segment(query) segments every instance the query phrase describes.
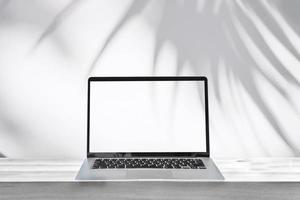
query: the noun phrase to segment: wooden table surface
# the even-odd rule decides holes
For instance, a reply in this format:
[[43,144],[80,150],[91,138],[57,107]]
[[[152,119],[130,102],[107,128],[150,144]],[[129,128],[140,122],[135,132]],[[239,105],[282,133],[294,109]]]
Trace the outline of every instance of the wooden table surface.
[[225,177],[225,181],[212,182],[198,181],[200,182],[176,181],[169,182],[159,181],[142,181],[120,182],[116,181],[82,182],[75,181],[74,178],[80,166],[82,161],[78,160],[19,160],[2,158],[0,161],[0,199],[106,199],[223,199],[278,199],[300,199],[300,158],[258,158],[246,160],[214,159],[217,165]]

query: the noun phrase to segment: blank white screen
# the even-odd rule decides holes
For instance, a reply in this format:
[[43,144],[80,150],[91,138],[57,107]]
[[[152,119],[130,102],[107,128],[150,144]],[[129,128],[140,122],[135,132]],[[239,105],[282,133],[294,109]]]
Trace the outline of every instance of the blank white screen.
[[206,152],[206,147],[205,115],[204,98],[204,81],[119,81],[92,81],[90,84],[90,152]]

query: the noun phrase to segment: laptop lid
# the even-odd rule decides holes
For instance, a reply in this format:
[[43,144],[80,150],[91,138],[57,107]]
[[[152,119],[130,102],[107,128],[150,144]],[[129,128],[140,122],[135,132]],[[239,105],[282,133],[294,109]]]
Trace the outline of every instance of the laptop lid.
[[90,77],[88,80],[88,102],[87,125],[87,157],[196,157],[209,156],[209,132],[208,109],[208,98],[207,77],[197,76],[163,77],[153,76],[155,77]]

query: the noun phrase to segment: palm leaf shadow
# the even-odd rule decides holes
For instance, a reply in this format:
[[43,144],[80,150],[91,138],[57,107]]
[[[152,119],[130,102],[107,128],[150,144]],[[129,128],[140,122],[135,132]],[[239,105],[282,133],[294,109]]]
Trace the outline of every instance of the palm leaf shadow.
[[[260,4],[259,5],[263,10],[269,14],[274,22],[274,25],[276,25],[278,31],[273,31],[274,34],[278,34],[280,33],[282,35],[279,35],[278,39],[281,39],[291,52],[291,53],[299,59],[300,57],[300,38],[294,29],[289,25],[285,19],[280,13],[278,9],[270,4],[265,0],[262,0]],[[289,2],[289,5],[296,6],[298,9],[300,5],[298,1],[293,1]],[[298,17],[294,18],[298,19],[299,15]],[[296,5],[293,4],[296,3]],[[291,10],[291,8],[288,9]]]
[[[258,26],[253,19],[253,11],[251,11],[251,6],[252,2],[247,4],[241,0],[231,1],[226,1],[220,4],[216,13],[215,7],[218,1],[213,0],[205,2],[201,11],[197,10],[197,0],[182,1],[179,5],[177,1],[169,0],[162,1],[163,9],[160,22],[156,29],[156,38],[153,57],[153,74],[157,74],[157,60],[164,44],[167,40],[175,46],[177,53],[176,75],[180,75],[188,63],[195,74],[212,73],[213,90],[218,102],[222,105],[222,100],[220,97],[220,83],[218,75],[221,68],[219,64],[220,60],[227,58],[225,61],[227,73],[231,73],[239,81],[276,132],[295,154],[299,155],[300,151],[284,133],[282,129],[279,125],[279,121],[272,113],[260,95],[259,90],[255,83],[255,71],[261,75],[285,98],[287,102],[292,103],[285,91],[268,73],[260,68],[245,45],[245,42],[236,26],[236,21],[242,24],[247,24],[247,29],[244,25],[240,27],[252,33],[249,40],[256,41],[252,44],[261,50],[261,54],[270,64],[274,70],[282,76],[286,81],[300,87],[299,79],[292,73],[287,68],[269,47],[260,31],[261,27]],[[130,7],[122,18],[113,29],[95,56],[88,70],[89,75],[97,65],[101,57],[115,37],[126,25],[129,21],[140,14],[150,1],[143,0],[133,0]],[[283,34],[275,34],[279,42],[284,41],[290,54],[299,60],[299,54],[300,50],[297,45],[293,44],[293,41],[300,41],[296,32],[292,30],[284,20],[275,12],[267,1],[257,3],[277,25],[277,29],[283,29],[279,26],[284,24]],[[34,45],[34,49],[44,41],[46,37],[50,35],[64,19],[72,11],[79,0],[73,0],[57,15],[42,34]],[[199,61],[202,59],[208,59],[210,65],[205,66]],[[264,23],[265,19],[255,16],[259,23]],[[176,104],[176,85],[172,105]],[[215,44],[208,44],[212,37],[215,41]],[[219,34],[226,29],[229,34]],[[271,29],[275,29],[275,27],[266,27],[266,30]],[[245,68],[247,62],[253,64]]]
[[[219,61],[225,58],[227,73],[232,73],[252,99],[279,136],[290,148],[294,154],[299,155],[300,151],[299,147],[295,146],[292,141],[288,138],[280,126],[279,120],[273,114],[259,92],[259,88],[255,83],[255,71],[261,75],[285,98],[287,102],[292,103],[285,91],[271,76],[259,67],[249,52],[234,22],[234,18],[241,17],[240,22],[242,20],[248,24],[247,29],[252,33],[251,38],[255,38],[255,45],[261,49],[265,59],[267,59],[275,71],[279,73],[286,81],[300,87],[299,81],[294,74],[289,71],[284,64],[279,61],[261,35],[259,29],[251,19],[250,13],[244,11],[245,3],[242,1],[228,3],[227,1],[221,4],[217,15],[211,11],[217,1],[206,1],[205,7],[202,11],[198,11],[196,7],[197,1],[193,0],[188,1],[178,4],[174,1],[165,0],[161,20],[156,31],[156,37],[153,60],[153,74],[157,74],[157,60],[163,46],[166,41],[170,42],[176,47],[177,53],[176,75],[180,75],[184,68],[186,63],[189,63],[195,74],[202,74],[209,71],[213,74],[212,79],[215,95],[218,101],[222,104],[222,100],[220,97],[219,79],[217,75],[220,70]],[[141,12],[146,3],[137,0],[132,3],[131,7],[113,30],[96,56],[90,68],[90,72],[94,69],[99,59],[107,47],[126,24],[130,20]],[[198,61],[206,57],[212,64],[204,66]],[[228,29],[229,35],[221,34],[224,26]],[[294,51],[290,50],[290,53],[298,57],[297,50],[293,44]],[[270,17],[278,24],[278,17],[274,19],[273,15],[269,13]],[[210,41],[214,38],[216,44],[208,44],[206,40]],[[241,14],[238,17],[231,14],[233,12]],[[243,68],[247,62],[253,65]],[[270,4],[264,1],[262,7]],[[258,18],[261,22],[265,21],[261,18]],[[291,38],[279,38],[282,40]],[[267,13],[273,11],[269,9]],[[231,9],[234,5],[235,9]]]
[[[299,148],[293,144],[293,143],[285,134],[281,127],[279,126],[280,122],[272,113],[263,99],[259,92],[259,88],[255,83],[255,78],[254,80],[255,75],[253,74],[254,70],[249,67],[245,69],[246,74],[242,77],[240,73],[236,74],[236,77],[240,77],[239,79],[242,84],[244,88],[261,111],[280,137],[291,149],[295,154],[299,155]],[[236,31],[236,33],[232,33],[235,38],[240,41],[235,44],[240,44],[238,48],[239,50],[243,49],[247,57],[248,62],[252,63],[253,69],[257,70],[261,74],[285,99],[288,103],[293,105],[289,97],[281,86],[270,77],[266,72],[261,70],[257,65],[253,57],[251,57],[249,50],[246,48],[245,43],[238,32],[235,27],[235,29],[230,29]],[[299,82],[294,76],[294,75],[287,71],[281,63],[277,62],[276,64],[273,63],[272,65],[276,71],[281,73],[286,80],[298,86],[299,88]],[[259,47],[264,50],[264,54],[265,53],[271,50],[268,48],[263,48],[262,46],[266,45],[264,41],[261,41]],[[249,18],[249,13],[241,12],[244,16],[244,17]],[[254,35],[252,31],[252,38],[253,35],[260,36],[258,30]],[[235,18],[240,20],[241,16]],[[263,55],[267,58],[269,56]],[[237,69],[233,71],[238,72]],[[272,60],[269,57],[268,60]],[[237,66],[242,66],[240,65],[234,65]],[[258,27],[253,28],[257,29]]]
[[95,56],[95,57],[92,62],[92,63],[89,68],[88,73],[89,74],[91,73],[97,64],[98,61],[101,56],[111,42],[115,36],[126,24],[129,21],[134,17],[138,15],[145,7],[148,3],[148,1],[140,0],[134,0],[131,5],[125,13],[125,14],[122,18],[113,29],[105,41],[105,42]]
[[82,0],[73,0],[68,4],[55,16],[51,22],[45,29],[39,37],[33,46],[30,52],[33,52],[46,38],[50,36],[65,19],[67,17],[70,15],[77,5]]

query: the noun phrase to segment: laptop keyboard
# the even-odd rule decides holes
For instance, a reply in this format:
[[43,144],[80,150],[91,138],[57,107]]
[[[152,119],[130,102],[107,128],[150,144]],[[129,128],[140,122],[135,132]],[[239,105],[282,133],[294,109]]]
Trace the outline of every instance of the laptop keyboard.
[[200,159],[193,159],[177,158],[179,159],[171,158],[118,158],[102,158],[100,159],[96,159],[92,167],[92,169],[122,169],[143,168],[147,168],[168,169],[204,169],[206,168],[202,160]]

